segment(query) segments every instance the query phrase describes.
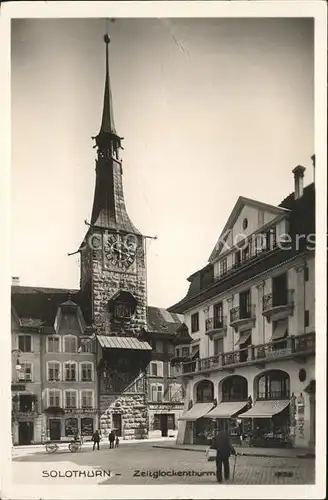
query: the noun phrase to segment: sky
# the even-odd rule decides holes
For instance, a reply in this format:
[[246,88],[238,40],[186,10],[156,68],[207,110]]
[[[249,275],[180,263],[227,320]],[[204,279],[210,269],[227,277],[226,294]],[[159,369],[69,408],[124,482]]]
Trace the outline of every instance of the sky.
[[307,19],[183,19],[120,19],[111,22],[101,19],[18,19],[12,21],[12,97],[11,268],[12,276],[19,276],[21,285],[69,288],[79,288],[79,255],[66,255],[77,250],[87,229],[84,220],[90,221],[94,190],[96,153],[91,138],[99,132],[103,100],[105,61],[104,33],[108,27],[110,36],[110,73],[116,128],[123,141],[123,180],[127,210],[135,226],[145,235],[159,237],[147,242],[148,286],[148,304],[166,308],[183,298],[188,288],[187,276],[205,265],[238,197],[243,196],[276,205],[294,189],[292,169],[299,164],[306,166],[305,185],[313,181],[311,156],[314,152],[314,69],[313,22]]

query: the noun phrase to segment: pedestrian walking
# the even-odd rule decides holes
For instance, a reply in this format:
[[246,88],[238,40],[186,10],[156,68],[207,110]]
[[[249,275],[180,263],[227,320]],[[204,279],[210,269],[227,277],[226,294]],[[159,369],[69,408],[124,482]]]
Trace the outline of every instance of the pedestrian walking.
[[224,478],[226,481],[229,480],[230,474],[229,459],[231,454],[236,455],[236,451],[231,444],[228,434],[224,431],[219,431],[214,437],[212,441],[211,448],[217,450],[216,457],[216,475],[218,483],[222,483],[222,465],[224,470]]
[[114,448],[115,436],[115,434],[113,430],[111,430],[108,436],[109,444],[109,449]]
[[100,436],[99,432],[97,429],[92,436],[93,446],[93,452],[95,449],[97,445],[97,450],[99,450]]
[[115,448],[118,448],[119,446],[119,438],[120,437],[116,436],[115,443]]

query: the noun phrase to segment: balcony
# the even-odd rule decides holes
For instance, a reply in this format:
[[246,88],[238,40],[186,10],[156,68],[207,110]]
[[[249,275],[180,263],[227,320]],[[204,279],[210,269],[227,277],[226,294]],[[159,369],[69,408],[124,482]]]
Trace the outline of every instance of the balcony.
[[214,335],[215,336],[218,337],[224,337],[227,329],[227,323],[225,315],[224,317],[219,318],[215,317],[209,318],[205,320],[205,334],[209,336],[212,339]]
[[283,342],[280,340],[264,344],[253,346],[225,353],[221,353],[218,355],[193,361],[189,361],[181,364],[181,371],[180,376],[186,376],[198,373],[202,373],[233,368],[237,366],[245,366],[245,365],[269,363],[279,359],[285,359],[300,358],[315,354],[315,332],[293,337],[287,337]]
[[255,309],[255,305],[251,305],[251,306],[247,308],[243,308],[239,306],[234,308],[230,310],[230,324],[234,329],[236,333],[241,327],[246,327],[243,329],[250,329],[254,327],[256,319]]
[[269,322],[278,320],[286,318],[293,314],[294,304],[294,290],[282,290],[281,292],[273,293],[269,293],[263,296],[262,303],[262,314],[266,317]]

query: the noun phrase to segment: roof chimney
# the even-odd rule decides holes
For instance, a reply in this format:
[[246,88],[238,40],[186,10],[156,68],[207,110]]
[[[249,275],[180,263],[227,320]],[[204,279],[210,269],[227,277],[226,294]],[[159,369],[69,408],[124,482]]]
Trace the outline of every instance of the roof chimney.
[[20,286],[20,278],[18,277],[12,277],[12,286]]
[[295,200],[300,198],[303,194],[303,181],[305,169],[306,168],[298,164],[298,166],[294,168],[292,172],[294,175],[294,194]]

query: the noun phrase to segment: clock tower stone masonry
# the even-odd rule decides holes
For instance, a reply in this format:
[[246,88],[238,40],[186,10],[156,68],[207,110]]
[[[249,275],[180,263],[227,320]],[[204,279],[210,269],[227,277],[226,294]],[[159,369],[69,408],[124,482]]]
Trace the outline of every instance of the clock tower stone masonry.
[[94,326],[98,335],[136,337],[146,328],[146,312],[147,306],[146,281],[145,238],[133,224],[128,216],[125,205],[122,177],[123,173],[120,155],[122,137],[117,134],[114,121],[110,82],[108,57],[109,37],[105,34],[106,54],[106,74],[102,120],[100,130],[97,136],[93,137],[97,151],[95,191],[91,219],[87,233],[79,250],[81,257],[81,289],[87,298],[89,320]]

